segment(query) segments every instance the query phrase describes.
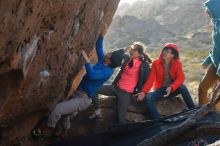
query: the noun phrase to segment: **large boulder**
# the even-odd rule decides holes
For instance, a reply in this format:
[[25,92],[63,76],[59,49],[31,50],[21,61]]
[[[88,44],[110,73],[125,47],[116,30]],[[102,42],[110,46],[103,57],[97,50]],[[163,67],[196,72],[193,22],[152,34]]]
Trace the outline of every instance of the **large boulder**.
[[0,79],[0,128],[1,138],[0,145],[11,145],[19,143],[21,145],[32,145],[26,143],[27,137],[38,120],[62,98],[66,96],[76,88],[84,72],[80,71],[84,63],[80,53],[83,48],[88,54],[94,47],[95,42],[104,23],[110,24],[118,4],[120,0],[44,0],[40,1],[36,0],[16,0],[10,1],[0,0]]

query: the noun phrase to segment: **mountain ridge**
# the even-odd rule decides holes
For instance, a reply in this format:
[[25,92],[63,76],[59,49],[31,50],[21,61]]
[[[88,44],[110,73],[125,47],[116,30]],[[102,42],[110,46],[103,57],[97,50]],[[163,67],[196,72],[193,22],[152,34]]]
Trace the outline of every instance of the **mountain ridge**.
[[202,2],[198,0],[188,0],[184,1],[178,0],[158,0],[154,1],[137,1],[132,5],[125,3],[121,4],[115,14],[114,19],[109,29],[109,33],[107,34],[105,43],[106,49],[116,49],[128,46],[134,42],[132,41],[140,41],[144,43],[148,48],[153,48],[157,47],[161,48],[166,42],[173,42],[178,44],[181,48],[188,49],[195,49],[197,50],[210,48],[211,42],[211,28],[207,23],[209,20],[208,16],[206,16],[204,7]]

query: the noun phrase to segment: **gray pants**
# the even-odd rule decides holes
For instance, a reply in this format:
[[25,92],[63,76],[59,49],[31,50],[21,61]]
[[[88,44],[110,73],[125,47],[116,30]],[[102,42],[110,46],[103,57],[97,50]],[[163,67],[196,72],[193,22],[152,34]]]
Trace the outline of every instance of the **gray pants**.
[[71,99],[67,101],[64,101],[60,103],[58,103],[52,111],[48,119],[48,124],[47,122],[48,127],[50,127],[55,128],[58,123],[59,122],[61,126],[65,129],[69,129],[70,127],[70,118],[69,116],[74,113],[77,112],[81,111],[89,107],[90,106],[92,101],[85,92],[77,90],[77,91],[74,92]]
[[108,96],[116,96],[117,100],[117,116],[118,122],[122,124],[122,123],[126,123],[125,116],[128,106],[131,102],[132,100],[133,102],[133,97],[131,93],[128,93],[122,90],[116,86],[114,85],[104,85],[97,91],[93,98],[93,104],[94,104],[96,108],[100,108],[100,104],[98,98],[98,94],[100,94]]

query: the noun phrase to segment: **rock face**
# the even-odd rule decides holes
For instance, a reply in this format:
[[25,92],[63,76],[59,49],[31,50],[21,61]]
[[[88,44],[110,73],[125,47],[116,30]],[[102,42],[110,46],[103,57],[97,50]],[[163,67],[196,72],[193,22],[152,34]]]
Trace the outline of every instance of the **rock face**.
[[[41,116],[64,96],[69,94],[75,88],[71,88],[73,83],[77,88],[78,80],[73,79],[79,78],[83,75],[78,73],[82,67],[84,62],[80,54],[82,49],[86,50],[88,54],[92,50],[100,30],[104,23],[110,24],[110,23],[120,0],[44,0],[40,1],[34,0],[18,0],[10,1],[0,0],[0,89],[0,125],[1,141],[2,145],[12,145],[18,143],[25,146],[25,138],[29,133]],[[18,142],[23,137],[23,143]]]

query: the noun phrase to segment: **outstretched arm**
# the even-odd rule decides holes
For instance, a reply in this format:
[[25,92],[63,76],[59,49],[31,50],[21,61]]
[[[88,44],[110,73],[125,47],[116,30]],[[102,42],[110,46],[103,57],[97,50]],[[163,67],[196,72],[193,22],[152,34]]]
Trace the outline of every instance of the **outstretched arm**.
[[90,63],[90,62],[89,58],[84,50],[82,51],[82,55],[84,59],[86,62],[86,63]]
[[105,27],[101,32],[96,42],[96,50],[98,58],[98,61],[103,61],[104,57],[103,41],[103,40],[107,30],[106,28],[107,28],[105,25]]

